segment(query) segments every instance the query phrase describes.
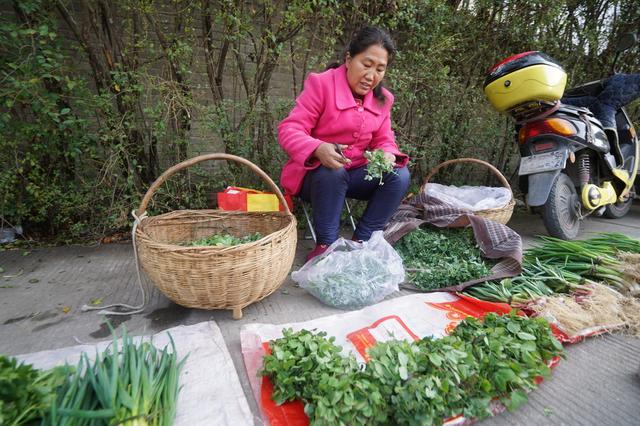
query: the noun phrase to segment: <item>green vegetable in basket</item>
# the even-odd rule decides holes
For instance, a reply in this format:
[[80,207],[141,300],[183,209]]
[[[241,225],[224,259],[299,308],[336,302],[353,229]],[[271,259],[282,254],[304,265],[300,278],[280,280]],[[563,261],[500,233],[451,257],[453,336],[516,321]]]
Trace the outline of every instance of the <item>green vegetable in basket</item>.
[[483,258],[474,238],[473,231],[469,228],[437,229],[429,227],[416,229],[399,240],[394,247],[401,257],[408,275],[408,281],[416,287],[425,290],[434,290],[489,275],[491,264]]
[[215,234],[207,237],[192,241],[186,244],[190,246],[208,246],[225,247],[238,245],[256,241],[262,238],[262,235],[258,232],[241,237],[236,237],[229,234]]
[[375,150],[374,152],[367,151],[363,154],[368,161],[367,168],[367,173],[364,179],[368,180],[379,179],[379,185],[384,185],[383,178],[386,173],[396,173],[394,170],[394,163],[387,160],[384,150]]

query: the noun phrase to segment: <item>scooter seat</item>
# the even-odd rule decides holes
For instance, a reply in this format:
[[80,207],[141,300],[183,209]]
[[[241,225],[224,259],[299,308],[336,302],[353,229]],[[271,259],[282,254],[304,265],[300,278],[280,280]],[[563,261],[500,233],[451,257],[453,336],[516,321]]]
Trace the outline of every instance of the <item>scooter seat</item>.
[[572,115],[577,117],[582,115],[586,115],[594,124],[599,125],[599,122],[595,122],[595,118],[591,110],[585,107],[577,106],[565,103],[561,103],[560,107],[558,111],[563,113]]
[[584,96],[597,97],[604,89],[605,85],[603,84],[603,80],[597,80],[588,83],[565,90],[563,97],[566,98],[582,97]]

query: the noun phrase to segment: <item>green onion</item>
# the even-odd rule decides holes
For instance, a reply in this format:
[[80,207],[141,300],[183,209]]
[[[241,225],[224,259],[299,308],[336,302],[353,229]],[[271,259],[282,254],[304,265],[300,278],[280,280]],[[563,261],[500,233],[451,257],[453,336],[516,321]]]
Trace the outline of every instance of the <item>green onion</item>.
[[584,240],[566,241],[551,237],[540,237],[542,244],[525,251],[523,262],[523,270],[520,276],[503,280],[499,283],[500,289],[491,283],[478,284],[465,290],[465,294],[484,300],[508,303],[519,303],[526,302],[555,293],[568,293],[586,290],[583,285],[594,281],[603,282],[623,293],[632,292],[639,287],[634,281],[638,277],[629,275],[625,271],[629,265],[623,260],[625,253],[640,253],[640,241],[621,234],[611,233],[603,233],[592,239]]
[[171,425],[175,416],[177,398],[179,390],[178,381],[179,373],[186,359],[178,362],[174,340],[170,337],[171,351],[167,346],[161,351],[149,342],[134,343],[125,330],[120,341],[114,334],[113,343],[103,353],[97,353],[94,362],[90,361],[86,353],[82,354],[75,374],[71,376],[59,392],[56,400],[48,414],[43,421],[43,425],[109,425],[120,424],[132,426],[160,426]]

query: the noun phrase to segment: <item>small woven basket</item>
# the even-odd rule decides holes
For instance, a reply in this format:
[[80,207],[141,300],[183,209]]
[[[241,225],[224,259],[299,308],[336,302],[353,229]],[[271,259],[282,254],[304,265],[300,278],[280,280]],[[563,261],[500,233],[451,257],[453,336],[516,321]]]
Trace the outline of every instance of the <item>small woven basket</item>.
[[[268,175],[248,160],[228,154],[206,154],[180,163],[165,171],[151,186],[145,195],[136,214],[141,218],[135,235],[140,265],[160,291],[175,303],[191,308],[232,310],[234,319],[241,318],[243,308],[270,295],[285,281],[293,263],[297,241],[296,219],[289,209],[281,192]],[[245,165],[260,177],[278,197],[284,208],[285,212],[247,212],[212,210],[179,210],[152,217],[144,217],[147,206],[158,187],[176,172],[206,160],[229,160]],[[185,246],[178,244],[222,233],[239,237],[258,232],[263,236],[260,240],[231,247]]]
[[501,184],[511,192],[511,198],[507,205],[500,208],[486,209],[472,212],[473,214],[505,225],[511,218],[515,204],[515,200],[510,186],[507,180],[499,170],[490,164],[482,160],[471,158],[460,158],[446,161],[433,168],[427,175],[421,188],[421,191],[424,191],[427,184],[432,176],[437,173],[440,169],[453,164],[462,163],[474,163],[482,165],[486,167],[497,177]]

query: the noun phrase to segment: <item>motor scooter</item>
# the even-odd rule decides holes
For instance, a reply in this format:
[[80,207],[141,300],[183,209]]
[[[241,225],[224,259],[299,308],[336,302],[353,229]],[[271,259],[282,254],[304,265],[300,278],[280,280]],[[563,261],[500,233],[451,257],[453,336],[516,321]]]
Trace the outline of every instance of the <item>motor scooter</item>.
[[560,64],[542,52],[527,52],[509,57],[492,68],[485,80],[484,89],[489,100],[496,109],[513,117],[516,122],[517,139],[521,155],[519,171],[520,189],[525,193],[528,206],[540,213],[549,235],[570,241],[577,236],[583,219],[592,214],[617,219],[627,214],[640,187],[638,183],[638,160],[640,156],[640,142],[624,105],[640,96],[640,74],[615,74],[615,63],[620,53],[629,49],[638,42],[637,34],[627,34],[618,41],[611,76],[564,91],[567,76]]

